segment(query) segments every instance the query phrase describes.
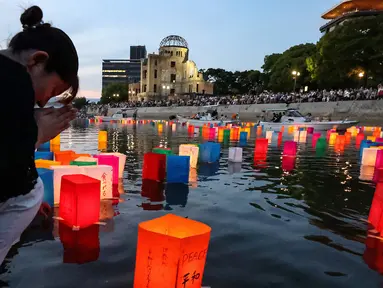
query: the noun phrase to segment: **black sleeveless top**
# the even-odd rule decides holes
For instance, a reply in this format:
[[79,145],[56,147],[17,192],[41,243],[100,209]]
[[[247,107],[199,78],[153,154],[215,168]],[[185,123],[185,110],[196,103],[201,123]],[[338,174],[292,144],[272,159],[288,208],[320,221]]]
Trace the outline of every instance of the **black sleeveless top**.
[[34,187],[37,181],[38,176],[34,161],[34,154],[38,131],[34,115],[35,95],[31,79],[25,67],[18,63],[0,54],[0,109],[1,113],[0,126],[0,203],[4,202],[10,198],[28,194]]

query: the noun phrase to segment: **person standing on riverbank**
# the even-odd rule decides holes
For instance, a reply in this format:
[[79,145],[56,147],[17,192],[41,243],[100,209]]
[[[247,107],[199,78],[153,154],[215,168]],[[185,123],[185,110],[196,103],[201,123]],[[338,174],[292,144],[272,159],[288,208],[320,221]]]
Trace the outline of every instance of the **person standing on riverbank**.
[[0,264],[2,263],[12,245],[17,242],[21,234],[37,214],[43,199],[43,184],[37,173],[34,160],[35,148],[48,141],[69,127],[69,122],[75,118],[76,110],[67,105],[59,109],[53,108],[34,110],[35,104],[43,108],[50,98],[68,91],[71,95],[64,104],[70,103],[77,93],[79,85],[78,74],[78,58],[76,50],[71,40],[63,31],[43,22],[43,12],[39,7],[34,6],[24,11],[20,18],[23,31],[14,36],[10,42],[8,49],[0,50],[0,94],[3,107],[2,111],[0,151],[2,151],[2,158],[0,162],[0,178],[2,185],[0,189]]

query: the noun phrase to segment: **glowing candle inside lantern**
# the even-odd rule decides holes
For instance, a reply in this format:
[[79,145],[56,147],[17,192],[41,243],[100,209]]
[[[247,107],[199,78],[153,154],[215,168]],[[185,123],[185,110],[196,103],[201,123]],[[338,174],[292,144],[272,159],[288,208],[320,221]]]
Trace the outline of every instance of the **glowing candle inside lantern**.
[[107,142],[108,138],[107,140],[108,137],[107,136],[107,131],[99,131],[98,140],[98,142]]

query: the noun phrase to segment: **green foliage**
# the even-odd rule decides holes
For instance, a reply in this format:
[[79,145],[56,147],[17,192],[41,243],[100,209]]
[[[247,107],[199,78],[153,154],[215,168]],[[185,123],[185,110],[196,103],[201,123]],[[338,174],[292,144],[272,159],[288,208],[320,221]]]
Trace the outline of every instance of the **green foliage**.
[[105,104],[109,103],[127,101],[129,100],[128,85],[123,83],[112,83],[108,85],[102,90],[102,95],[100,100],[101,104]]
[[89,103],[89,101],[87,101],[85,97],[76,97],[73,101],[72,103],[75,108],[79,110]]

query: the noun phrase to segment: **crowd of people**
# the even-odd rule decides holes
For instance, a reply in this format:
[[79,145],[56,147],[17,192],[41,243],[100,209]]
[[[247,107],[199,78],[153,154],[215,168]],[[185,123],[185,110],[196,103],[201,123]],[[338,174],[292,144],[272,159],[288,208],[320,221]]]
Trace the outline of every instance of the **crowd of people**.
[[378,89],[368,88],[329,90],[315,90],[307,92],[276,93],[267,91],[265,91],[257,95],[223,96],[198,95],[175,100],[160,100],[132,101],[115,103],[103,104],[90,104],[94,109],[98,109],[101,115],[106,108],[128,108],[151,107],[191,106],[227,105],[245,105],[258,104],[281,103],[315,102],[329,102],[353,100],[370,100],[383,99],[383,87],[379,85]]

